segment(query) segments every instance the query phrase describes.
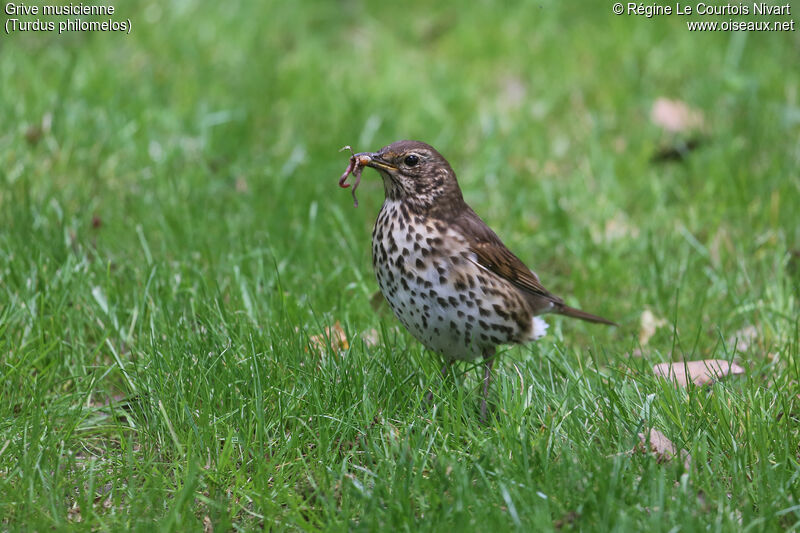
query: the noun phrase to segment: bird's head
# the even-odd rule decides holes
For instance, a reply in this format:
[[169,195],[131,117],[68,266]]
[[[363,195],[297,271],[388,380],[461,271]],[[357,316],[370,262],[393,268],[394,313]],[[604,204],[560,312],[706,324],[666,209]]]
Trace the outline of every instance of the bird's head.
[[393,142],[374,153],[364,152],[354,155],[361,165],[371,167],[377,170],[383,179],[385,192],[387,199],[401,201],[418,210],[428,210],[449,202],[459,203],[464,201],[454,172],[445,158],[431,146],[423,142],[408,140]]

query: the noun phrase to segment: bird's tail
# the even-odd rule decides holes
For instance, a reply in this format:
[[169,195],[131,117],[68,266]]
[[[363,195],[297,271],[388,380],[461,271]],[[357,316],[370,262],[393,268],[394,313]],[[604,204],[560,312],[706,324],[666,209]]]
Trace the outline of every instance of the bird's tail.
[[596,315],[594,315],[578,309],[564,305],[554,312],[562,315],[590,322],[614,326],[619,326],[614,322]]

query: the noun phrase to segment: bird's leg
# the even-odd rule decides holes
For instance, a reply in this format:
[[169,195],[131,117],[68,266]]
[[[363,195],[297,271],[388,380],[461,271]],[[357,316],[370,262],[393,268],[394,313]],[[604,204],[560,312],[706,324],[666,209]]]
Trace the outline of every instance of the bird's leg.
[[481,415],[480,419],[482,424],[486,422],[487,400],[488,398],[493,366],[495,358],[494,352],[484,354],[484,367],[483,390],[483,397],[481,405]]
[[[442,377],[445,378],[449,374],[450,368],[454,362],[447,360],[441,370]],[[426,396],[426,403],[431,403],[433,399],[433,391],[429,390]]]

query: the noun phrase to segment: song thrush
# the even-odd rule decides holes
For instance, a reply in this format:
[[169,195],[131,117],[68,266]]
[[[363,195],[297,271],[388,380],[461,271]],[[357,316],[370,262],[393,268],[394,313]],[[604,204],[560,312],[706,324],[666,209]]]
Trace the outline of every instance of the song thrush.
[[596,323],[616,325],[607,319],[567,306],[562,299],[549,292],[530,269],[502,243],[500,239],[465,202],[454,172],[446,159],[432,147],[422,142],[401,140],[372,153],[364,152],[353,155],[347,170],[340,180],[342,187],[351,170],[359,181],[363,166],[377,169],[383,180],[385,199],[372,232],[372,251],[373,265],[380,289],[394,313],[411,334],[429,349],[445,357],[444,375],[454,361],[484,358],[483,396],[480,419],[485,419],[487,399],[495,350],[498,345],[524,343],[538,339],[545,334],[548,324],[537,315],[555,313]]

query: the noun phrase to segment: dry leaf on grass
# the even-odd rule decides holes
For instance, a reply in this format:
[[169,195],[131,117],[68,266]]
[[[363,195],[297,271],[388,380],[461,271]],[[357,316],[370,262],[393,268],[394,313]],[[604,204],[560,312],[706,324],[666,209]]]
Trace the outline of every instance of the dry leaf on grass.
[[673,100],[665,98],[659,98],[654,102],[651,112],[651,120],[657,125],[672,133],[680,132],[700,127],[703,123],[702,112],[691,108],[685,103],[679,100]]
[[682,449],[678,450],[676,445],[661,432],[655,428],[651,428],[649,434],[639,433],[640,444],[637,448],[643,452],[647,451],[648,443],[650,452],[654,453],[659,462],[667,462],[679,455],[683,461],[684,467],[688,470],[690,466],[691,456],[687,451]]
[[[329,346],[336,352],[347,350],[350,347],[351,343],[346,334],[339,321],[336,321],[333,326],[324,328],[324,333],[310,337],[309,340],[311,346],[318,352],[323,353],[327,350]],[[379,344],[380,340],[380,335],[376,328],[360,333],[360,337],[367,346],[375,346]]]
[[640,318],[640,328],[639,341],[642,346],[646,345],[658,329],[668,324],[667,323],[666,319],[656,317],[648,308],[642,314]]
[[310,343],[312,347],[319,351],[324,351],[329,347],[337,351],[349,349],[349,343],[346,335],[339,321],[336,321],[334,325],[330,327],[326,327],[323,334],[313,336],[309,338]]
[[732,364],[724,360],[712,359],[708,360],[668,363],[661,363],[654,365],[653,370],[655,375],[672,381],[679,386],[687,386],[690,381],[697,385],[704,385],[730,374],[736,375],[744,373],[744,368],[734,363]]

